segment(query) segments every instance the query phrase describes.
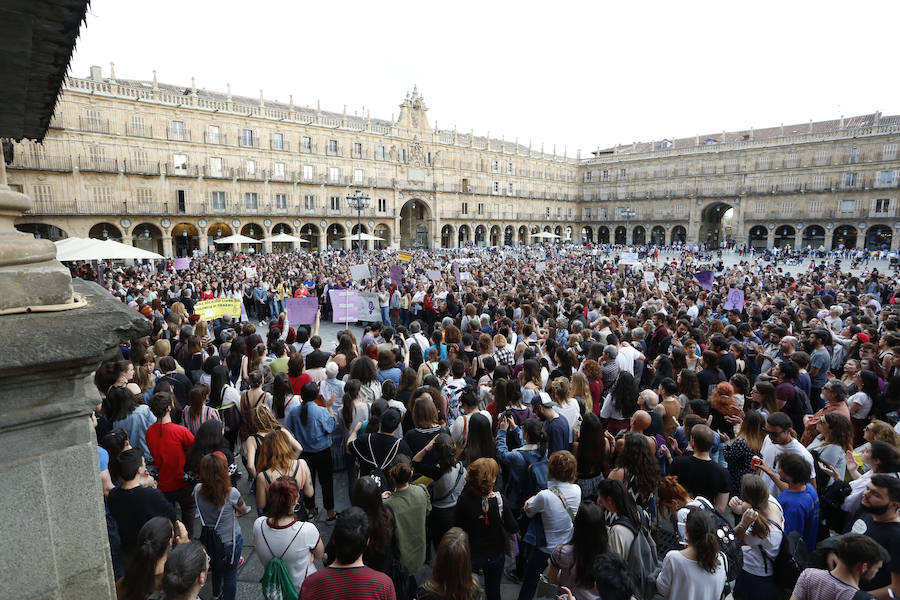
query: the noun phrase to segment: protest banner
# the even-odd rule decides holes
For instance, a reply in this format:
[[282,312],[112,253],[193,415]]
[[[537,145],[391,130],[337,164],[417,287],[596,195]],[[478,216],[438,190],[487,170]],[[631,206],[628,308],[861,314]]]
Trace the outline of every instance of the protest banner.
[[173,263],[174,270],[184,270],[190,268],[190,258],[176,258]]
[[430,269],[426,271],[427,278],[433,281],[441,281],[441,274],[439,270]]
[[332,322],[337,323],[357,322],[358,302],[358,291],[354,289],[333,289],[329,290],[332,306]]
[[694,277],[698,282],[701,287],[707,290],[712,290],[714,278],[714,274],[712,270],[706,270],[694,273]]
[[309,296],[298,298],[285,298],[285,309],[287,314],[288,320],[291,325],[305,324],[314,324],[319,307],[318,302],[318,298],[313,296]]
[[458,262],[454,261],[453,264],[453,269],[455,280],[456,278],[457,285],[461,285],[461,277],[460,270]]
[[638,254],[634,252],[623,252],[620,257],[619,264],[631,265],[639,263]]
[[535,270],[539,272],[545,271],[547,267],[545,262],[539,262],[535,264]]
[[649,285],[652,285],[655,281],[655,275],[653,272],[649,271],[645,271],[644,274],[644,278],[645,282]]
[[381,322],[381,315],[379,305],[379,300],[377,294],[372,292],[359,292],[358,296],[357,321],[362,322]]
[[664,281],[660,281],[658,284],[658,289],[662,292],[668,292],[670,288],[668,283]]
[[256,267],[244,267],[244,271],[246,279],[256,279],[257,277],[257,272]]
[[351,265],[350,268],[351,276],[354,281],[360,281],[371,278],[370,270],[368,264],[360,264],[358,265]]
[[405,262],[410,262],[411,260],[411,254],[407,252],[399,252],[397,255],[398,260]]
[[390,265],[390,275],[391,283],[395,285],[399,288],[402,282],[402,267],[399,265]]
[[220,318],[226,314],[237,317],[238,315],[242,315],[243,306],[240,299],[230,298],[217,298],[213,299],[200,301],[195,303],[194,308],[195,314],[200,315],[202,319],[208,322]]
[[731,288],[728,293],[727,299],[724,305],[724,310],[731,310],[733,309],[742,310],[744,305],[744,294],[743,290]]

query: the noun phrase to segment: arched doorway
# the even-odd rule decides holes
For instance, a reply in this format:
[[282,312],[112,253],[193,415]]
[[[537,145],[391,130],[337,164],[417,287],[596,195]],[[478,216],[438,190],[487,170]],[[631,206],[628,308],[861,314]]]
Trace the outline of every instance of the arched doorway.
[[426,203],[419,199],[412,199],[403,204],[400,211],[400,248],[430,248],[430,236],[429,223],[431,219],[431,212]]
[[765,250],[768,246],[768,229],[762,225],[758,225],[751,228],[748,235],[748,240],[750,247],[756,250]]
[[332,249],[345,249],[344,241],[342,239],[345,235],[345,229],[341,224],[335,223],[328,226],[326,230],[326,245]]
[[464,224],[459,227],[458,234],[458,239],[459,247],[463,247],[470,243],[472,238],[471,230],[469,225]]
[[212,250],[218,249],[215,244],[214,240],[224,237],[232,235],[233,231],[229,224],[222,222],[218,222],[211,225],[207,228],[207,238],[208,248]]
[[589,226],[582,227],[581,240],[583,244],[593,243],[593,229]]
[[527,244],[528,236],[528,228],[523,225],[518,228],[518,245],[523,246]]
[[610,236],[609,227],[602,226],[598,228],[597,236],[597,240],[598,244],[609,244],[610,240]]
[[865,248],[868,250],[889,250],[891,246],[892,236],[892,232],[890,228],[884,225],[874,225],[867,230],[865,238],[866,240]]
[[308,240],[307,248],[311,251],[317,251],[319,248],[319,243],[320,231],[318,226],[310,223],[307,223],[300,228],[300,236]]
[[479,225],[475,228],[474,241],[476,246],[483,247],[486,245],[486,239],[487,233],[486,229],[484,225]]
[[89,238],[103,240],[112,240],[118,242],[122,242],[122,234],[117,226],[109,223],[98,223],[91,227],[88,236]]
[[774,248],[780,248],[789,246],[793,247],[795,243],[796,230],[791,225],[782,225],[775,230],[774,243]]
[[511,225],[507,225],[504,229],[504,237],[503,244],[506,246],[514,246],[514,230]]
[[634,228],[632,239],[634,245],[644,245],[646,242],[646,229],[642,226],[638,226]]
[[857,232],[856,228],[850,225],[842,225],[837,228],[833,234],[832,249],[852,249],[857,247]]
[[449,248],[453,247],[454,233],[453,227],[448,224],[442,225],[441,234],[441,248]]
[[825,229],[818,225],[809,225],[804,229],[801,244],[801,248],[805,248],[809,247],[813,250],[817,250],[824,245],[825,235]]
[[554,239],[555,242],[559,242],[563,240],[563,231],[561,227],[562,226],[557,226],[553,232],[554,233],[558,236],[558,237]]
[[374,249],[381,250],[387,247],[390,243],[391,238],[390,235],[390,228],[386,224],[380,223],[375,226],[374,233],[376,237],[382,238],[383,241],[373,241]]
[[[241,234],[255,239],[260,240],[264,237],[265,231],[263,227],[254,223],[247,223],[240,231]],[[240,249],[248,252],[252,249],[253,253],[258,253],[262,251],[262,244],[241,244]]]
[[173,253],[175,257],[191,257],[194,250],[199,250],[199,230],[195,225],[188,223],[179,223],[172,228]]
[[625,226],[618,226],[615,230],[615,237],[614,241],[615,245],[627,245],[627,234]]
[[499,246],[501,241],[500,234],[500,230],[499,226],[495,225],[490,228],[490,246]]
[[665,241],[665,229],[661,226],[655,226],[651,231],[651,244],[655,246],[664,246],[666,242]]
[[64,239],[68,237],[67,233],[58,227],[42,223],[23,223],[14,225],[19,232],[31,234],[37,239],[47,239],[54,241]]
[[[353,226],[351,230],[351,235],[355,237],[350,243],[351,250],[355,252],[359,247],[359,243],[356,238],[361,230],[364,235],[369,233],[366,224],[358,224]],[[370,249],[370,242],[363,239],[362,244],[363,251]]]
[[[299,247],[299,243],[289,242],[272,242],[272,249],[273,253],[288,253]],[[281,222],[274,225],[271,232],[272,237],[281,234],[293,235],[293,227],[287,223]]]
[[673,227],[671,237],[671,241],[673,245],[678,244],[686,244],[686,228],[680,225]]
[[[706,244],[708,248],[715,248],[731,237],[729,230],[733,208],[728,204],[719,202],[708,205],[701,211],[701,219],[699,235],[699,242]],[[727,228],[723,225],[728,224]]]
[[156,225],[148,223],[142,223],[135,226],[132,231],[132,243],[135,247],[160,254],[163,254],[163,249],[162,232]]

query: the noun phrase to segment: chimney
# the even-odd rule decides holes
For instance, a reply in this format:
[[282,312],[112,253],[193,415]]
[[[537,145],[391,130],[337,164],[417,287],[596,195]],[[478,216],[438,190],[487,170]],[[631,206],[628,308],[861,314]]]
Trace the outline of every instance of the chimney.
[[115,83],[115,79],[116,79],[114,67],[114,62],[110,62],[110,76],[109,78],[111,83]]
[[102,70],[100,66],[95,65],[90,67],[90,80],[97,82],[102,82]]

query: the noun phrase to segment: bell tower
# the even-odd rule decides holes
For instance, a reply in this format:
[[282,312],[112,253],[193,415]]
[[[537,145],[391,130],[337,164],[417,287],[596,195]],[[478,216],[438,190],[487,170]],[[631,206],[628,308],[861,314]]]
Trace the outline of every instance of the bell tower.
[[400,112],[397,127],[413,130],[429,130],[429,126],[427,118],[427,107],[422,96],[417,90],[416,85],[411,93],[407,93],[405,100],[400,105]]

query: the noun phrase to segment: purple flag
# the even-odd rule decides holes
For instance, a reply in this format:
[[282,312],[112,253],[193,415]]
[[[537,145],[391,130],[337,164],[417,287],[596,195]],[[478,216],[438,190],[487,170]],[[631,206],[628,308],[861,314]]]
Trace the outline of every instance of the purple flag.
[[318,298],[312,296],[297,298],[289,298],[285,299],[285,307],[290,324],[294,325],[301,324],[314,324],[317,312],[319,307],[318,302]]
[[174,270],[184,270],[190,268],[190,258],[175,258],[173,265]]
[[694,278],[699,282],[700,286],[709,291],[712,289],[714,278],[714,274],[712,270],[706,270],[694,273]]
[[354,289],[329,289],[333,311],[333,318],[333,323],[356,322],[358,317],[358,290]]
[[744,305],[744,294],[743,290],[737,289],[729,289],[728,296],[724,306],[725,311],[733,309],[742,310]]
[[402,282],[402,267],[399,265],[390,265],[390,275],[391,283],[395,285],[399,288]]

